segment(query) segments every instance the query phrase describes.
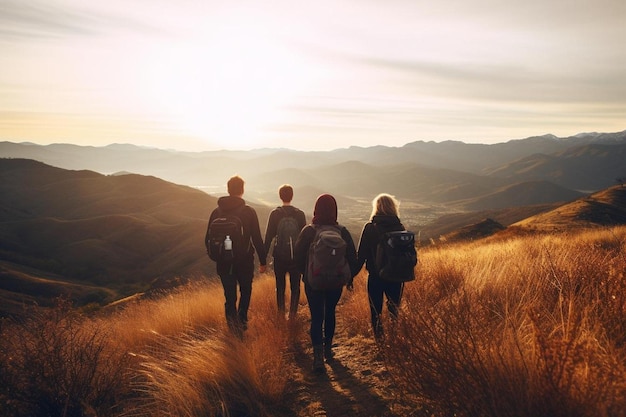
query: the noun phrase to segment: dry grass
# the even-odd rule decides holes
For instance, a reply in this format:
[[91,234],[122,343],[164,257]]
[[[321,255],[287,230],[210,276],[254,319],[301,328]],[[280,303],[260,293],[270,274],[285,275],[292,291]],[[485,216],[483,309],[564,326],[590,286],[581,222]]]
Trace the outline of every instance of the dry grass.
[[291,353],[305,336],[303,318],[289,324],[277,315],[275,304],[273,278],[263,277],[255,281],[252,302],[250,327],[243,341],[230,334],[225,325],[222,288],[219,284],[194,284],[154,300],[143,300],[97,319],[89,319],[65,308],[57,308],[52,315],[34,315],[32,319],[20,324],[4,324],[1,329],[0,362],[3,370],[0,382],[0,411],[2,415],[64,416],[107,415],[140,416],[219,416],[248,414],[271,415],[270,409],[278,409],[287,389],[289,373],[285,371]]
[[[530,236],[422,249],[415,282],[407,283],[400,319],[394,324],[384,315],[387,338],[381,349],[394,382],[432,416],[626,416],[626,227],[569,234]],[[291,389],[290,370],[303,347],[308,345],[308,312],[303,294],[298,319],[289,323],[277,314],[273,278],[267,275],[255,279],[250,314],[250,327],[242,341],[230,334],[225,324],[222,287],[218,284],[192,284],[156,299],[139,301],[115,312],[106,312],[91,319],[63,306],[46,315],[35,314],[21,323],[0,323],[0,414],[45,416],[182,416],[291,415],[284,401]],[[343,322],[338,331],[349,337],[371,337],[365,275],[363,271],[355,280],[354,292],[345,292],[337,311]]]
[[[176,416],[272,415],[271,410],[279,407],[287,388],[289,373],[285,371],[296,341],[303,337],[302,322],[291,326],[276,314],[275,297],[267,297],[274,292],[274,279],[264,277],[255,280],[250,315],[250,327],[242,341],[229,333],[225,325],[222,289],[220,284],[187,288],[158,301],[138,304],[121,315],[118,324],[123,330],[129,344],[135,346],[139,362],[138,375],[134,388],[143,395],[131,407],[127,415]],[[130,323],[141,323],[132,329]]]
[[3,323],[0,332],[0,414],[7,416],[77,416],[90,415],[111,416],[120,411],[119,404],[126,394],[129,378],[130,357],[116,340],[107,325],[103,321],[87,319],[78,315],[62,302],[55,310],[35,312],[23,321],[16,323]]
[[408,286],[402,316],[387,342],[385,353],[390,367],[400,384],[427,404],[434,415],[482,416],[625,416],[626,382],[624,362],[625,312],[626,228],[617,228],[580,234],[522,238],[488,244],[466,244],[422,251],[418,280]]

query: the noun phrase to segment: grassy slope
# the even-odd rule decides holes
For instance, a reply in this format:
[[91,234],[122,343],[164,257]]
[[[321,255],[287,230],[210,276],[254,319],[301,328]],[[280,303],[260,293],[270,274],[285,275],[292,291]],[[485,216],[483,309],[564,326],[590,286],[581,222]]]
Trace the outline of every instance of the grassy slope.
[[511,226],[523,230],[542,230],[546,231],[565,230],[573,228],[607,226],[626,223],[626,187],[618,185],[598,192],[586,197],[561,206],[553,210],[530,217],[515,223]]
[[[59,282],[59,294],[68,292],[60,288],[79,284],[112,288],[124,292],[139,290],[157,277],[194,276],[205,272],[208,265],[203,243],[208,215],[216,204],[216,199],[198,190],[165,182],[156,178],[137,175],[107,176],[88,171],[66,171],[28,160],[2,160],[0,167],[0,257],[8,262],[30,268],[30,276],[53,275],[51,279]],[[14,268],[4,268],[3,288],[10,286],[8,276],[14,280],[26,277]],[[41,297],[47,292],[40,284],[41,294],[28,294]]]

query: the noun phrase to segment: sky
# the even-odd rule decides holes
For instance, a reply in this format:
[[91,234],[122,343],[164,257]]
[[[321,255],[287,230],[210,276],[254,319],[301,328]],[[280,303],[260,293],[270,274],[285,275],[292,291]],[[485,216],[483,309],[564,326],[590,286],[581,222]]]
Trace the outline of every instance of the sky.
[[469,143],[494,143],[551,133],[562,138],[584,132],[618,132],[626,128],[626,1],[622,0],[327,0],[305,1],[293,0],[0,0],[0,141],[47,143],[68,143],[92,146],[123,143],[187,151],[223,149],[284,148],[304,150],[326,150],[356,146],[401,146],[409,142],[457,140]]

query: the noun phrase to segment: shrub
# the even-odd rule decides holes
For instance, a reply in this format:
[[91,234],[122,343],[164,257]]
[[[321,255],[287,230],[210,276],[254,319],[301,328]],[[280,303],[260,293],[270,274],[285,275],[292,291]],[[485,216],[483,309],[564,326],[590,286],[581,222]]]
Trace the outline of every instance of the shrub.
[[0,411],[2,415],[57,416],[70,417],[96,414],[102,416],[114,415],[116,407],[127,393],[128,369],[129,358],[114,347],[113,338],[104,323],[86,319],[73,312],[67,303],[61,302],[55,309],[34,311],[25,321],[6,323],[2,328],[0,347],[0,363],[2,371],[0,378]]

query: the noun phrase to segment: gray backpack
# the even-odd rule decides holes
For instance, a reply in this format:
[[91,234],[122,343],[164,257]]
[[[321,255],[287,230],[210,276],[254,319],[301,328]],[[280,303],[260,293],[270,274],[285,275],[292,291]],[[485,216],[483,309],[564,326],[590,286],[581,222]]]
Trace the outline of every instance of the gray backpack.
[[300,228],[296,219],[286,214],[279,222],[277,228],[277,232],[273,254],[275,260],[287,263],[292,263],[294,259],[294,251],[295,243],[300,232]]
[[346,258],[346,244],[341,235],[341,229],[339,226],[325,225],[314,225],[316,232],[312,243],[309,249],[307,272],[307,277],[309,285],[315,290],[323,291],[330,290],[336,290],[341,288],[351,279],[351,271]]

